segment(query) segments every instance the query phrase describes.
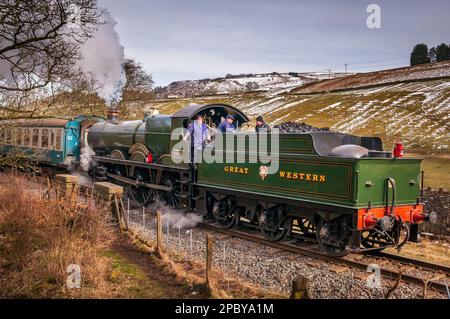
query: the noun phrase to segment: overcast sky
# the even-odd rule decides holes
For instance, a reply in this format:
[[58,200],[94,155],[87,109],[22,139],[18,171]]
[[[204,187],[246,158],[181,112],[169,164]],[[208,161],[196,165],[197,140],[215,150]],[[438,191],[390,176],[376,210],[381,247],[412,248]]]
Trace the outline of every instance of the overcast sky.
[[[231,73],[305,71],[343,71],[345,62],[349,64],[349,72],[358,72],[409,65],[409,53],[415,44],[421,42],[434,46],[442,42],[450,43],[450,0],[413,1],[409,0],[358,1],[318,0],[314,1],[272,0],[98,0],[101,6],[108,9],[118,22],[117,27],[126,56],[136,59],[152,74],[157,85],[168,85],[171,81],[221,76]],[[366,24],[367,16],[366,7],[372,3],[378,4],[381,9],[381,29],[369,29]]]

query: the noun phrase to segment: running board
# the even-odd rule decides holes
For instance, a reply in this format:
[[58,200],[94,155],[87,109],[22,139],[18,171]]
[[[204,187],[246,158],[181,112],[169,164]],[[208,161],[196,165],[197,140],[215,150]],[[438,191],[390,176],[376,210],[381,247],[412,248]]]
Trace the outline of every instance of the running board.
[[189,167],[185,167],[175,166],[163,164],[149,163],[137,161],[111,158],[104,156],[92,156],[92,157],[95,161],[103,163],[118,164],[127,166],[131,166],[145,168],[158,169],[168,171],[180,172],[181,171],[189,171],[190,169]]
[[170,191],[172,189],[171,188],[166,186],[148,183],[140,183],[135,180],[129,178],[114,174],[110,173],[107,173],[107,176],[125,183],[128,184],[135,186],[143,186],[152,189],[154,189],[166,191]]

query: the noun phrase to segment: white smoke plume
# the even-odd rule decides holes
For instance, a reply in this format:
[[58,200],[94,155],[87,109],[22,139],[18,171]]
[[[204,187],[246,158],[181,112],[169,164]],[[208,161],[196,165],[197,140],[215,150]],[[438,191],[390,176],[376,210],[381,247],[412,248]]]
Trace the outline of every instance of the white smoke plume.
[[102,16],[104,23],[98,26],[97,31],[83,45],[80,50],[81,58],[78,66],[82,72],[93,77],[101,86],[96,90],[98,95],[106,101],[108,107],[113,107],[121,101],[123,89],[126,83],[126,77],[122,65],[124,58],[124,49],[120,42],[119,36],[115,29],[117,22],[109,13],[105,11]]
[[163,204],[161,202],[157,202],[150,206],[152,210],[161,212],[162,216],[163,226],[168,222],[170,228],[179,229],[191,229],[196,227],[198,223],[202,222],[202,217],[193,213],[186,213],[180,210],[177,210],[173,208]]
[[88,171],[91,166],[95,165],[95,160],[92,159],[92,156],[95,155],[95,151],[94,153],[89,147],[83,147],[82,149],[81,147],[80,158],[80,165],[83,171]]

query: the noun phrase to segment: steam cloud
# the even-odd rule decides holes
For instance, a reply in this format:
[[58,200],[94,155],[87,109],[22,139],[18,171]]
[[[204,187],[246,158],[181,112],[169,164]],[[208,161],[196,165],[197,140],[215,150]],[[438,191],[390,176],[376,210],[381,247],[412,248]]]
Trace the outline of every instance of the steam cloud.
[[97,30],[92,37],[88,39],[80,49],[81,58],[78,66],[83,73],[90,75],[102,86],[96,90],[98,95],[105,100],[109,108],[113,107],[121,101],[123,89],[125,85],[126,81],[125,73],[122,66],[124,59],[124,49],[120,42],[119,36],[115,29],[117,22],[109,13],[105,11],[102,16],[104,23],[98,26]]
[[[126,78],[122,64],[124,60],[124,48],[120,43],[119,36],[115,29],[117,22],[106,10],[102,14],[101,19],[103,23],[99,24],[93,35],[80,47],[80,58],[74,68],[93,78],[98,83],[99,87],[95,90],[99,96],[106,101],[108,108],[113,108],[121,101],[123,89],[126,83]],[[11,63],[5,60],[0,60],[0,83],[10,80],[10,75],[12,66]],[[64,31],[70,33],[69,26]],[[9,45],[6,41],[4,45]]]
[[80,165],[83,171],[88,171],[91,166],[95,164],[95,162],[92,158],[93,154],[94,156],[95,154],[88,146],[81,148],[80,157]]
[[162,220],[164,225],[168,222],[170,228],[181,229],[188,229],[195,228],[197,224],[202,221],[202,217],[195,214],[190,213],[186,213],[172,208],[165,205],[160,202],[156,202],[155,204],[151,205],[151,209],[157,211],[161,212],[162,216]]

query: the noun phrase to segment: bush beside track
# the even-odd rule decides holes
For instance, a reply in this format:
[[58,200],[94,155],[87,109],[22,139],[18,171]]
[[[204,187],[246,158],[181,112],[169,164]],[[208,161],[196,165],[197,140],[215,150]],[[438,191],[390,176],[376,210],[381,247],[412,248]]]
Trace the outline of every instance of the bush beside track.
[[36,190],[30,189],[29,179],[11,174],[2,174],[0,182],[0,297],[15,298],[58,297],[70,294],[62,283],[66,283],[68,264],[78,264],[82,270],[82,286],[99,289],[105,284],[107,276],[107,265],[97,252],[106,247],[110,241],[112,234],[112,229],[105,220],[105,210],[92,208],[88,205],[79,205],[75,198],[65,198],[60,200],[42,198]]

